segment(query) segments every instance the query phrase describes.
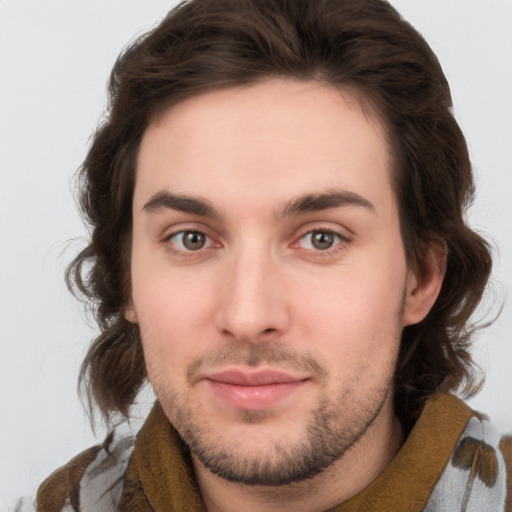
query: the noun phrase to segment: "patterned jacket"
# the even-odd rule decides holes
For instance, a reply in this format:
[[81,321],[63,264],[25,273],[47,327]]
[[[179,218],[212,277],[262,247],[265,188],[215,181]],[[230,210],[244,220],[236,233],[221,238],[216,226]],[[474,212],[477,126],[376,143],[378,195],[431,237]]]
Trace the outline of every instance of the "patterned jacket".
[[[436,394],[427,401],[422,414],[401,449],[381,474],[367,487],[355,496],[334,508],[331,512],[379,511],[405,512],[435,511],[458,512],[487,512],[512,511],[512,438],[499,436],[485,417],[472,411],[464,402],[449,394]],[[136,437],[126,437],[110,434],[103,445],[89,449],[52,474],[39,488],[36,507],[39,512],[100,512],[115,511],[140,512],[198,512],[204,510],[194,477],[189,452],[166,418],[160,406],[156,404]]]

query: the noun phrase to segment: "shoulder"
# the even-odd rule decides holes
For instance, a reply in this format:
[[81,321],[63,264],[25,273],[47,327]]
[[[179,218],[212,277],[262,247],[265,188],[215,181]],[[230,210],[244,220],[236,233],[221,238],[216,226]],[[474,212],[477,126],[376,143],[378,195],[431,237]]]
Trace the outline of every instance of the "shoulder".
[[103,445],[96,446],[82,452],[49,476],[39,487],[36,500],[38,512],[56,512],[91,511],[100,512],[104,510],[115,510],[121,495],[123,478],[134,446],[134,437],[119,434],[114,431],[108,435]]
[[512,437],[500,434],[493,426],[485,415],[474,411],[472,416],[469,420],[457,442],[446,466],[439,480],[436,485],[429,504],[426,510],[438,510],[437,505],[442,504],[452,506],[454,511],[462,503],[464,510],[472,511],[493,510],[509,510],[512,490],[511,472],[512,468]]
[[499,447],[501,453],[503,458],[506,469],[506,486],[507,492],[506,505],[505,510],[512,510],[512,434],[510,435],[502,436],[500,440]]

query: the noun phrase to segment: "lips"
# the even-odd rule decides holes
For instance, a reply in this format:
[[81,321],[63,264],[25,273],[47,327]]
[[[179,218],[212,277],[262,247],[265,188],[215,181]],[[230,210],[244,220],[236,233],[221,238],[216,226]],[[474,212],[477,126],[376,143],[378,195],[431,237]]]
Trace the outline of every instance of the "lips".
[[206,375],[205,379],[214,395],[228,406],[240,409],[251,410],[264,410],[277,404],[303,386],[308,379],[301,376],[295,376],[278,370],[261,370],[250,372],[238,370],[227,370]]
[[260,386],[272,384],[282,384],[304,380],[302,377],[296,377],[280,371],[272,370],[260,370],[252,373],[235,370],[228,370],[211,374],[206,378],[218,382],[242,386]]

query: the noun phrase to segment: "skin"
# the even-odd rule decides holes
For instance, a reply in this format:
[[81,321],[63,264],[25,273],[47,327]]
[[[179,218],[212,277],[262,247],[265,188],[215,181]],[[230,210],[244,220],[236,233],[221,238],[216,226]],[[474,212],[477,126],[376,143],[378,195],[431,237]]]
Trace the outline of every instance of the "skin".
[[[277,79],[255,85],[210,92],[189,99],[164,112],[146,130],[140,147],[133,204],[132,301],[124,316],[140,326],[149,379],[171,423],[190,446],[199,486],[207,511],[264,510],[323,510],[341,503],[368,485],[385,467],[402,443],[402,430],[393,410],[392,384],[402,327],[422,320],[435,301],[443,279],[441,251],[431,248],[427,259],[433,263],[418,276],[408,268],[402,242],[396,200],[391,184],[390,160],[384,127],[377,115],[363,114],[354,98],[322,83]],[[247,400],[247,407],[226,402],[210,378],[213,373],[233,370],[249,375],[266,370],[278,370],[300,382],[290,392],[268,405]]]

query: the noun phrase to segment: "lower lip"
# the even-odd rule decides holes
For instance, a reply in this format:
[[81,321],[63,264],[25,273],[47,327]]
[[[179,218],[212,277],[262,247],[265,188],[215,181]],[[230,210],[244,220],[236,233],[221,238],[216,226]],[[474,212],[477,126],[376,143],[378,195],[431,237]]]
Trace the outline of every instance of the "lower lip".
[[282,383],[278,383],[253,386],[248,386],[231,384],[210,380],[208,380],[213,393],[225,403],[230,406],[236,408],[255,411],[263,410],[273,406],[294,392],[304,384],[305,380]]

